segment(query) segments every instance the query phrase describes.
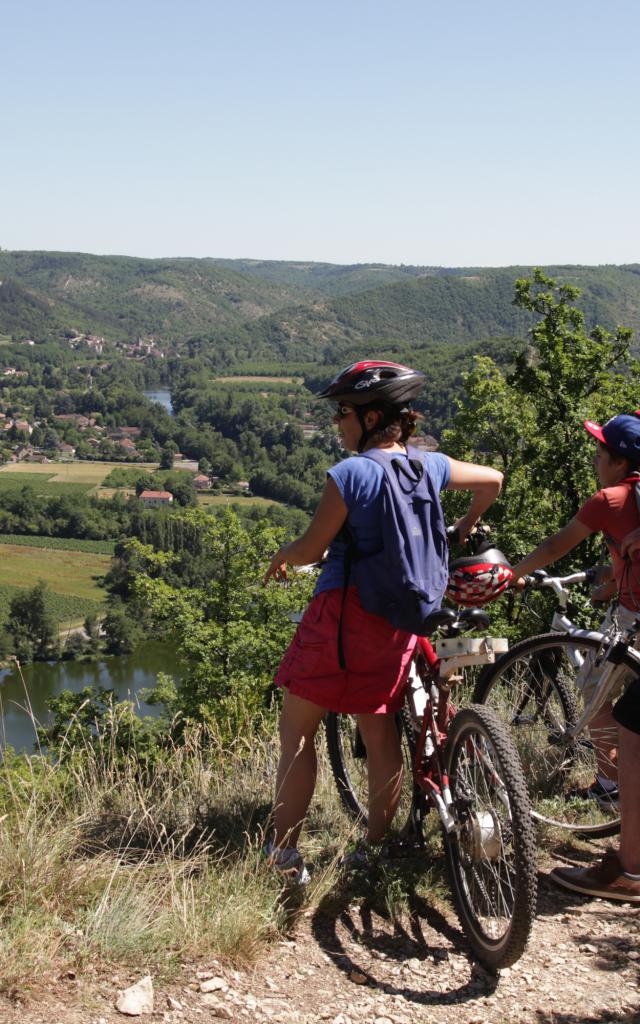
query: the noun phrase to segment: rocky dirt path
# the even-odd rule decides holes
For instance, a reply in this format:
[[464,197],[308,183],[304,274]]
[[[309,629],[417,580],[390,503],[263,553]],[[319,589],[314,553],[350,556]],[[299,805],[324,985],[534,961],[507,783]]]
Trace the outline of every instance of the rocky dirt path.
[[[192,1024],[217,1019],[278,1024],[422,1024],[501,1024],[506,1021],[563,1024],[603,1024],[607,1022],[640,1021],[640,916],[636,907],[586,899],[563,892],[542,876],[537,920],[527,953],[517,965],[494,978],[472,963],[453,913],[416,901],[402,927],[375,912],[366,900],[350,901],[331,893],[317,909],[303,912],[290,938],[276,943],[258,965],[247,971],[235,971],[216,961],[182,964],[181,979],[167,985],[154,979],[154,1012],[137,1019],[168,1024]],[[118,991],[139,979],[142,972],[118,976],[51,979],[51,984],[22,1004],[0,1003],[1,1024],[112,1024],[126,1020],[114,1007]]]

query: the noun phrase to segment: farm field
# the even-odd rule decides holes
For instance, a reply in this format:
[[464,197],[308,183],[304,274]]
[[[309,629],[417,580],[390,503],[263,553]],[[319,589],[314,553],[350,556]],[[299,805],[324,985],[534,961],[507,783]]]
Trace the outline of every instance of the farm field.
[[52,537],[37,535],[0,534],[0,545],[12,545],[51,550],[79,551],[99,554],[112,555],[115,547],[115,542],[111,540],[86,540],[71,538]]
[[109,555],[78,551],[44,549],[21,544],[3,544],[0,548],[0,582],[4,585],[31,589],[42,578],[54,593],[101,603],[104,598],[104,592],[98,585],[98,580],[107,572],[111,560]]
[[[87,616],[100,614],[104,612],[104,606],[101,602],[66,594],[59,594],[51,592],[48,595],[48,604],[61,629],[65,629],[82,623]],[[11,599],[24,588],[0,583],[0,625],[6,621],[8,615]]]
[[54,479],[52,473],[24,473],[2,472],[0,476],[0,492],[19,491],[24,487],[31,486],[38,495],[53,496],[64,494],[84,494],[93,489],[95,485],[91,483],[83,483],[75,481],[59,481]]
[[237,495],[228,495],[198,494],[197,499],[199,505],[219,505],[221,506],[234,504],[245,505],[257,505],[266,506],[280,504],[276,501],[258,496],[245,497]]
[[303,378],[291,376],[287,377],[269,376],[243,375],[235,376],[219,376],[212,379],[218,383],[248,382],[263,383],[278,383],[303,384]]
[[129,497],[134,496],[136,492],[134,488],[118,487],[112,487],[98,486],[93,493],[94,493],[97,498],[109,500],[113,498],[116,495],[120,495],[124,497]]
[[[115,492],[100,494],[99,486],[115,467],[123,467],[122,463],[76,461],[72,462],[39,464],[35,463],[24,463],[10,464],[0,468],[0,490],[16,490],[27,485],[33,486],[37,493],[45,495],[53,495],[67,493],[95,493],[101,497],[111,497]],[[135,465],[142,470],[154,471],[157,467],[157,463],[140,463]]]

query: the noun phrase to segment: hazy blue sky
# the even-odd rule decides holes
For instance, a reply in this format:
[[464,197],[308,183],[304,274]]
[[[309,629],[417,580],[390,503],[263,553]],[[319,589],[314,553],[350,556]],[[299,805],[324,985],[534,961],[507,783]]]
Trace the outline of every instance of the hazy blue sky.
[[148,256],[202,256],[453,265],[492,265],[570,262],[611,263],[640,261],[639,168],[640,3],[636,0],[484,0],[384,0],[180,0],[57,0],[26,0],[2,6],[0,247],[75,250]]

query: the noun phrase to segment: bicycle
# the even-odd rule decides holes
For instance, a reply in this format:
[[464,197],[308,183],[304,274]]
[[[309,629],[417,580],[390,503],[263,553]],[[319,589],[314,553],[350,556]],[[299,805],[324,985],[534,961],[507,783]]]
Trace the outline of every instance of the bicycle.
[[[594,579],[592,569],[562,577],[549,577],[544,570],[538,570],[527,582],[525,590],[551,589],[558,597],[558,607],[553,614],[551,632],[534,636],[515,644],[492,665],[488,665],[480,672],[472,700],[492,707],[510,728],[525,772],[534,818],[549,825],[573,831],[586,837],[602,838],[614,835],[621,829],[617,801],[604,796],[596,800],[585,793],[596,774],[596,754],[608,747],[612,755],[616,746],[615,733],[600,729],[597,748],[588,728],[594,717],[624,687],[627,674],[640,674],[640,655],[631,645],[640,629],[640,618],[628,631],[613,628],[606,632],[578,628],[567,615],[568,586]],[[594,657],[596,665],[605,665],[600,680],[592,695],[586,700],[576,680],[587,656]]]
[[[440,819],[455,903],[461,925],[478,960],[491,971],[513,964],[525,949],[535,913],[537,876],[534,833],[526,785],[515,747],[503,723],[490,708],[474,706],[456,712],[449,695],[467,667],[491,662],[507,643],[493,638],[472,638],[459,635],[464,630],[487,628],[489,619],[478,609],[462,612],[444,608],[428,617],[426,633],[439,629],[447,634],[433,645],[427,637],[418,638],[405,704],[398,720],[411,770],[412,786],[409,815],[403,831],[419,847],[424,846],[423,821],[434,808]],[[349,716],[329,713],[325,721],[331,763],[345,810],[360,824],[367,820],[360,792],[355,791],[350,771],[352,763],[367,756]]]

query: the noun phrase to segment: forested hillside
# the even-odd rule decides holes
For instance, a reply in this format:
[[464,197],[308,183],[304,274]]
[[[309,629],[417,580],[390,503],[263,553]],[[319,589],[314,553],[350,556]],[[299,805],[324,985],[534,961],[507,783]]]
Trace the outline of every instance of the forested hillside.
[[[179,349],[191,342],[218,366],[231,368],[248,360],[291,361],[332,365],[357,353],[420,345],[464,344],[497,337],[523,338],[532,320],[512,305],[512,281],[532,268],[429,268],[370,265],[352,266],[277,261],[169,259],[147,260],[126,257],[40,252],[0,252],[0,334],[46,340],[68,329],[91,332],[117,342],[148,336]],[[622,323],[636,330],[640,325],[640,265],[621,267],[547,267],[558,281],[571,280],[583,290],[580,304],[589,325],[599,323],[610,329]]]

